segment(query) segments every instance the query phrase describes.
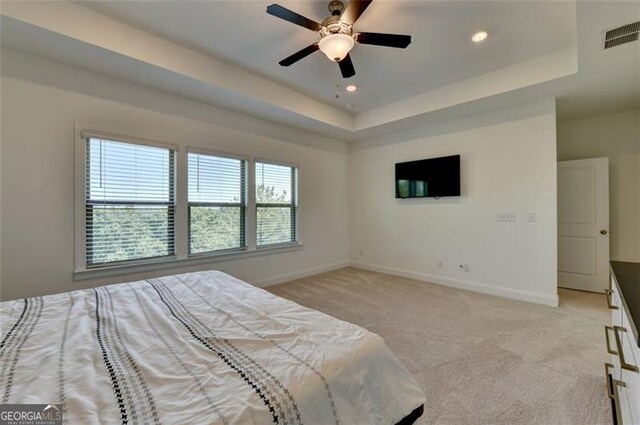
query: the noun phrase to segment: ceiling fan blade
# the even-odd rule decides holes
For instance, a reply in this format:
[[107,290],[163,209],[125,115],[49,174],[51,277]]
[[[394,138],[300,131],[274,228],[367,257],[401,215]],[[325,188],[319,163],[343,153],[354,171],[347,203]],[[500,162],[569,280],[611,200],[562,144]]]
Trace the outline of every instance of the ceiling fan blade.
[[315,52],[319,49],[318,43],[315,43],[301,50],[286,58],[279,62],[280,65],[287,67]]
[[341,21],[350,25],[353,25],[366,9],[373,0],[351,0],[344,10],[341,16]]
[[364,32],[356,34],[355,39],[358,43],[390,47],[399,48],[406,48],[411,42],[411,36],[409,35],[389,34]]
[[355,71],[353,63],[349,54],[347,54],[347,55],[343,60],[338,63],[342,74],[343,78],[349,78],[355,75]]
[[281,6],[276,4],[272,4],[267,7],[266,12],[271,15],[287,21],[300,26],[304,27],[313,31],[318,31],[321,29],[321,25],[318,23]]

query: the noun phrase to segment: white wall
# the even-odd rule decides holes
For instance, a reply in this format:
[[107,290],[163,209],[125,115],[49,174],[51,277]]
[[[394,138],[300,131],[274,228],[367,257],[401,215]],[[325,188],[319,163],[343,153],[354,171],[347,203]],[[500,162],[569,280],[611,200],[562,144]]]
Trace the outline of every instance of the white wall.
[[[347,181],[348,152],[344,143],[165,94],[3,48],[2,55],[2,137],[1,170],[2,282],[0,300],[73,290],[108,283],[200,269],[221,269],[249,282],[265,284],[344,265],[348,257],[348,204]],[[295,251],[153,272],[74,282],[71,276],[74,266],[73,175],[74,121],[93,124],[140,137],[296,162],[300,167],[301,230],[305,247]]]
[[[252,283],[266,284],[346,265],[348,258],[361,266],[440,283],[549,304],[556,304],[556,181],[555,110],[554,101],[540,102],[393,134],[355,144],[349,154],[344,143],[162,93],[3,48],[2,83],[1,221],[1,299],[61,292],[108,283],[208,268],[222,269]],[[301,220],[304,248],[291,252],[84,281],[73,282],[73,162],[74,122],[88,123],[135,136],[297,162],[301,168]],[[463,196],[459,198],[399,201],[394,199],[393,166],[395,162],[457,153],[462,155]],[[496,223],[497,212],[517,212],[517,223]],[[529,211],[538,214],[535,224],[524,221]],[[471,265],[468,274],[458,269],[460,262]]]
[[558,160],[570,160],[601,157],[608,157],[610,166],[610,226],[611,258],[615,260],[640,262],[640,109],[614,114],[597,116],[592,118],[558,123]]
[[[350,257],[357,265],[376,270],[479,291],[552,305],[557,305],[556,143],[555,102],[549,100],[424,128],[396,134],[357,145],[352,151],[349,161],[350,183]],[[461,154],[462,197],[418,200],[395,200],[394,195],[394,164],[398,162],[454,154]],[[517,212],[516,223],[498,223],[496,217],[497,212]],[[537,221],[533,223],[525,221],[528,213],[536,213]],[[470,264],[470,272],[463,272],[457,265]],[[443,268],[439,268],[438,260],[443,261]]]

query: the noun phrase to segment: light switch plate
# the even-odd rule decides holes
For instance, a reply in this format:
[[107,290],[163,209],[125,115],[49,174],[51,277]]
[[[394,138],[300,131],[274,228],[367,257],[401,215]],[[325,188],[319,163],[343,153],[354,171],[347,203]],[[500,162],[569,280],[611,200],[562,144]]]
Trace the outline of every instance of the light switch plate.
[[516,213],[514,212],[500,212],[502,213],[497,213],[496,220],[499,222],[515,222],[516,220]]

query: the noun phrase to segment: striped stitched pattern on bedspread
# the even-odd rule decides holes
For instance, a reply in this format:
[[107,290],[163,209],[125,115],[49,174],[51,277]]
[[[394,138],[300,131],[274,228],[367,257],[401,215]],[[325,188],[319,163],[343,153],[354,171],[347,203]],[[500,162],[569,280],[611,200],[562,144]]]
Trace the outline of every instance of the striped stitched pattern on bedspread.
[[[367,366],[356,367],[356,379],[346,376],[353,358],[345,360],[343,354],[351,352],[351,357],[367,354],[367,346],[377,346],[379,338],[359,328],[305,309],[217,272],[175,276],[1,303],[2,337],[0,344],[0,380],[3,403],[62,403],[65,423],[117,423],[172,424],[176,423],[257,424],[277,423],[285,425],[359,423],[388,423],[412,409],[404,406],[390,406],[399,410],[384,420],[385,411],[373,412],[373,422],[352,416],[376,397],[385,396],[374,389],[369,395],[361,373]],[[335,336],[328,334],[318,340],[309,336],[314,330],[305,327],[320,319],[319,330],[332,324]],[[420,404],[422,395],[409,385],[409,404]],[[358,388],[363,393],[345,403],[343,392]],[[344,340],[345,350],[335,349],[336,338]],[[287,321],[286,309],[295,320]],[[409,375],[398,377],[412,381]]]

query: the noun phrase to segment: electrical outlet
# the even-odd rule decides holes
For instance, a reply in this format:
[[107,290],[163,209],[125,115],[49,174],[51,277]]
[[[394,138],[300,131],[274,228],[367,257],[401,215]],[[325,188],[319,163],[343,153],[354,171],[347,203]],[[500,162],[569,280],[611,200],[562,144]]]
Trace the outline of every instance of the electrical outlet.
[[439,260],[438,263],[438,268],[444,268],[444,262],[443,260]]
[[500,212],[502,213],[497,213],[496,218],[497,222],[515,222],[516,220],[516,213],[514,212]]
[[527,222],[531,222],[532,223],[537,221],[537,214],[535,213],[528,213],[527,218]]

